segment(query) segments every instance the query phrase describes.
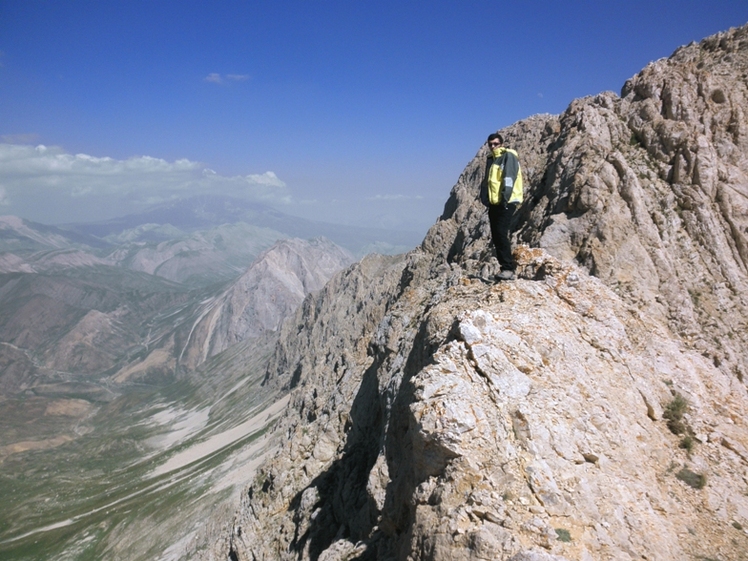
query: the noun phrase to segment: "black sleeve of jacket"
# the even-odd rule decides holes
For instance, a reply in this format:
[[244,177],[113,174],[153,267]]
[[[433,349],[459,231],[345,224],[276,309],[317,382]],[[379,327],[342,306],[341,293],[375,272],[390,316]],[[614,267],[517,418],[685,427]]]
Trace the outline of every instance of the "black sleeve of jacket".
[[[515,155],[508,151],[506,151],[503,155],[504,162],[502,180],[503,178],[502,193],[502,201],[506,204],[511,197],[514,185],[515,182],[519,173],[519,160]],[[511,185],[506,185],[506,179],[511,177]]]
[[485,166],[483,179],[480,186],[480,199],[483,205],[487,207],[489,206],[488,189],[488,180],[490,171],[490,167],[492,163],[492,159],[493,158],[489,157]]

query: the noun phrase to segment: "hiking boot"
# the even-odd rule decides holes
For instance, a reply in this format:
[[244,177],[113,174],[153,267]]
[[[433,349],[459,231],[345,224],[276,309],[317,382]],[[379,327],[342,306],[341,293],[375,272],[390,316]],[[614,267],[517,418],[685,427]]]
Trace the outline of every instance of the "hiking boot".
[[511,270],[502,270],[496,277],[497,281],[514,280],[516,277],[515,272]]

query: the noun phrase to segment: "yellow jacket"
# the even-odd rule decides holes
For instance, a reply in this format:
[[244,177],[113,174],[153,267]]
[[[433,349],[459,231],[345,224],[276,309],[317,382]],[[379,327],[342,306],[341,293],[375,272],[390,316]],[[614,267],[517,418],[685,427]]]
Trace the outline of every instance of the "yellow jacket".
[[481,189],[481,200],[486,206],[502,204],[505,200],[510,204],[523,202],[523,181],[517,151],[503,147],[498,147],[487,160],[486,171]]

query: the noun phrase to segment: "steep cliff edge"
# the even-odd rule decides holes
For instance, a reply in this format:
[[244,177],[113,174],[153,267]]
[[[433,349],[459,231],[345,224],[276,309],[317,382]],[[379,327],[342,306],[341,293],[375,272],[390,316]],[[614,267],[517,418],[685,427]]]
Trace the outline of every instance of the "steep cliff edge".
[[645,558],[663,560],[748,558],[748,395],[744,381],[748,360],[746,234],[748,211],[748,26],[678,49],[671,58],[652,63],[624,86],[621,98],[611,93],[574,101],[562,116],[535,116],[502,131],[521,156],[529,186],[518,236],[519,280],[493,285],[481,280],[492,267],[487,218],[476,196],[486,150],[482,147],[453,188],[444,213],[418,249],[401,258],[371,257],[333,278],[319,294],[307,298],[293,320],[285,322],[266,379],[292,388],[288,410],[275,431],[284,446],[261,468],[245,494],[232,528],[203,557],[226,559],[489,559],[536,560]]

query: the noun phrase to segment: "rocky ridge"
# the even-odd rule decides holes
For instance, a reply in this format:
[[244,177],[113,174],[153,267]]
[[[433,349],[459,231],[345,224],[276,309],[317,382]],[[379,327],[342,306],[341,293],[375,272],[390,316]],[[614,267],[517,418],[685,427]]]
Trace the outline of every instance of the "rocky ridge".
[[416,250],[401,258],[372,256],[335,277],[318,295],[308,297],[293,319],[285,323],[267,371],[267,382],[286,383],[292,390],[290,404],[275,433],[285,446],[258,471],[229,530],[204,552],[205,559],[508,559],[515,560],[611,559],[746,559],[748,548],[748,394],[746,390],[746,226],[748,218],[748,27],[741,27],[678,49],[670,58],[654,62],[625,84],[621,97],[609,93],[574,101],[562,116],[535,116],[502,131],[521,156],[528,186],[518,238],[519,280],[498,284],[484,282],[492,272],[486,214],[476,197],[486,148],[469,163],[453,189],[442,216]]

